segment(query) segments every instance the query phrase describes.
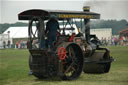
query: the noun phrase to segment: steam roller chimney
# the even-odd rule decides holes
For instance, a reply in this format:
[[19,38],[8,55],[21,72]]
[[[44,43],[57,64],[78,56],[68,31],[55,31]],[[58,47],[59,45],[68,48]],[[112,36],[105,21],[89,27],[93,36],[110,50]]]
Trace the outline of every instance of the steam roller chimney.
[[84,6],[83,9],[84,12],[90,12],[90,6]]
[[[85,29],[85,36],[88,43],[90,42],[90,19],[84,19]],[[84,6],[83,9],[84,12],[90,12],[90,6]]]

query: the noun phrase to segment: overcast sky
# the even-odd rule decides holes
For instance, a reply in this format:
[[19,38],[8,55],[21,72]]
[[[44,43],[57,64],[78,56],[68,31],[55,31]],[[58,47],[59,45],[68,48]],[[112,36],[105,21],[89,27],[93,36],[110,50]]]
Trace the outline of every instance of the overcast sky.
[[118,20],[122,19],[126,19],[128,22],[128,0],[0,0],[0,23],[14,23],[18,21],[18,15],[17,17],[18,13],[19,13],[25,10],[32,9],[49,9],[66,10],[81,10],[82,12],[82,8],[84,5],[91,6],[91,11],[100,13],[101,15],[101,19],[118,19]]

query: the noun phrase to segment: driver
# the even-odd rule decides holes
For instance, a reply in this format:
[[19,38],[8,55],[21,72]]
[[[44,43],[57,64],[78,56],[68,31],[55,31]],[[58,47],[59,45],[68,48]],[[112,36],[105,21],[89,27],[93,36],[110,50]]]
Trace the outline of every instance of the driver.
[[47,34],[48,32],[48,48],[51,48],[52,47],[52,43],[56,40],[57,30],[60,30],[58,21],[54,18],[56,17],[51,17],[47,23],[46,25],[46,29],[45,33]]

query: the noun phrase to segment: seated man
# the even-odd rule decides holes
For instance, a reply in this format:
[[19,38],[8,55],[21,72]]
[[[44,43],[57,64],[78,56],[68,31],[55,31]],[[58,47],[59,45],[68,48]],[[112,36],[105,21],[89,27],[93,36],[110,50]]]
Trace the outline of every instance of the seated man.
[[56,40],[57,30],[58,28],[60,31],[59,24],[55,18],[56,17],[51,17],[53,18],[50,18],[46,25],[46,29],[45,33],[47,34],[48,32],[48,48],[51,48],[54,41]]

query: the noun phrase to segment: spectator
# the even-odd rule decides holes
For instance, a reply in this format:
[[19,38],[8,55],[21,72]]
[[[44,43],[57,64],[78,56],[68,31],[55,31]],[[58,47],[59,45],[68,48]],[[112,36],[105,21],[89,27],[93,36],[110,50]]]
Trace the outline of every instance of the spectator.
[[7,43],[8,48],[11,48],[11,42],[12,41],[8,40],[8,45]]
[[124,35],[123,37],[123,46],[127,45],[126,44],[126,39]]
[[6,43],[7,42],[3,41],[3,47],[6,48]]
[[114,45],[116,46],[118,44],[118,40],[117,37],[114,37]]
[[121,36],[120,41],[120,45],[123,46],[123,36]]
[[17,40],[16,44],[16,48],[19,48],[19,42]]

